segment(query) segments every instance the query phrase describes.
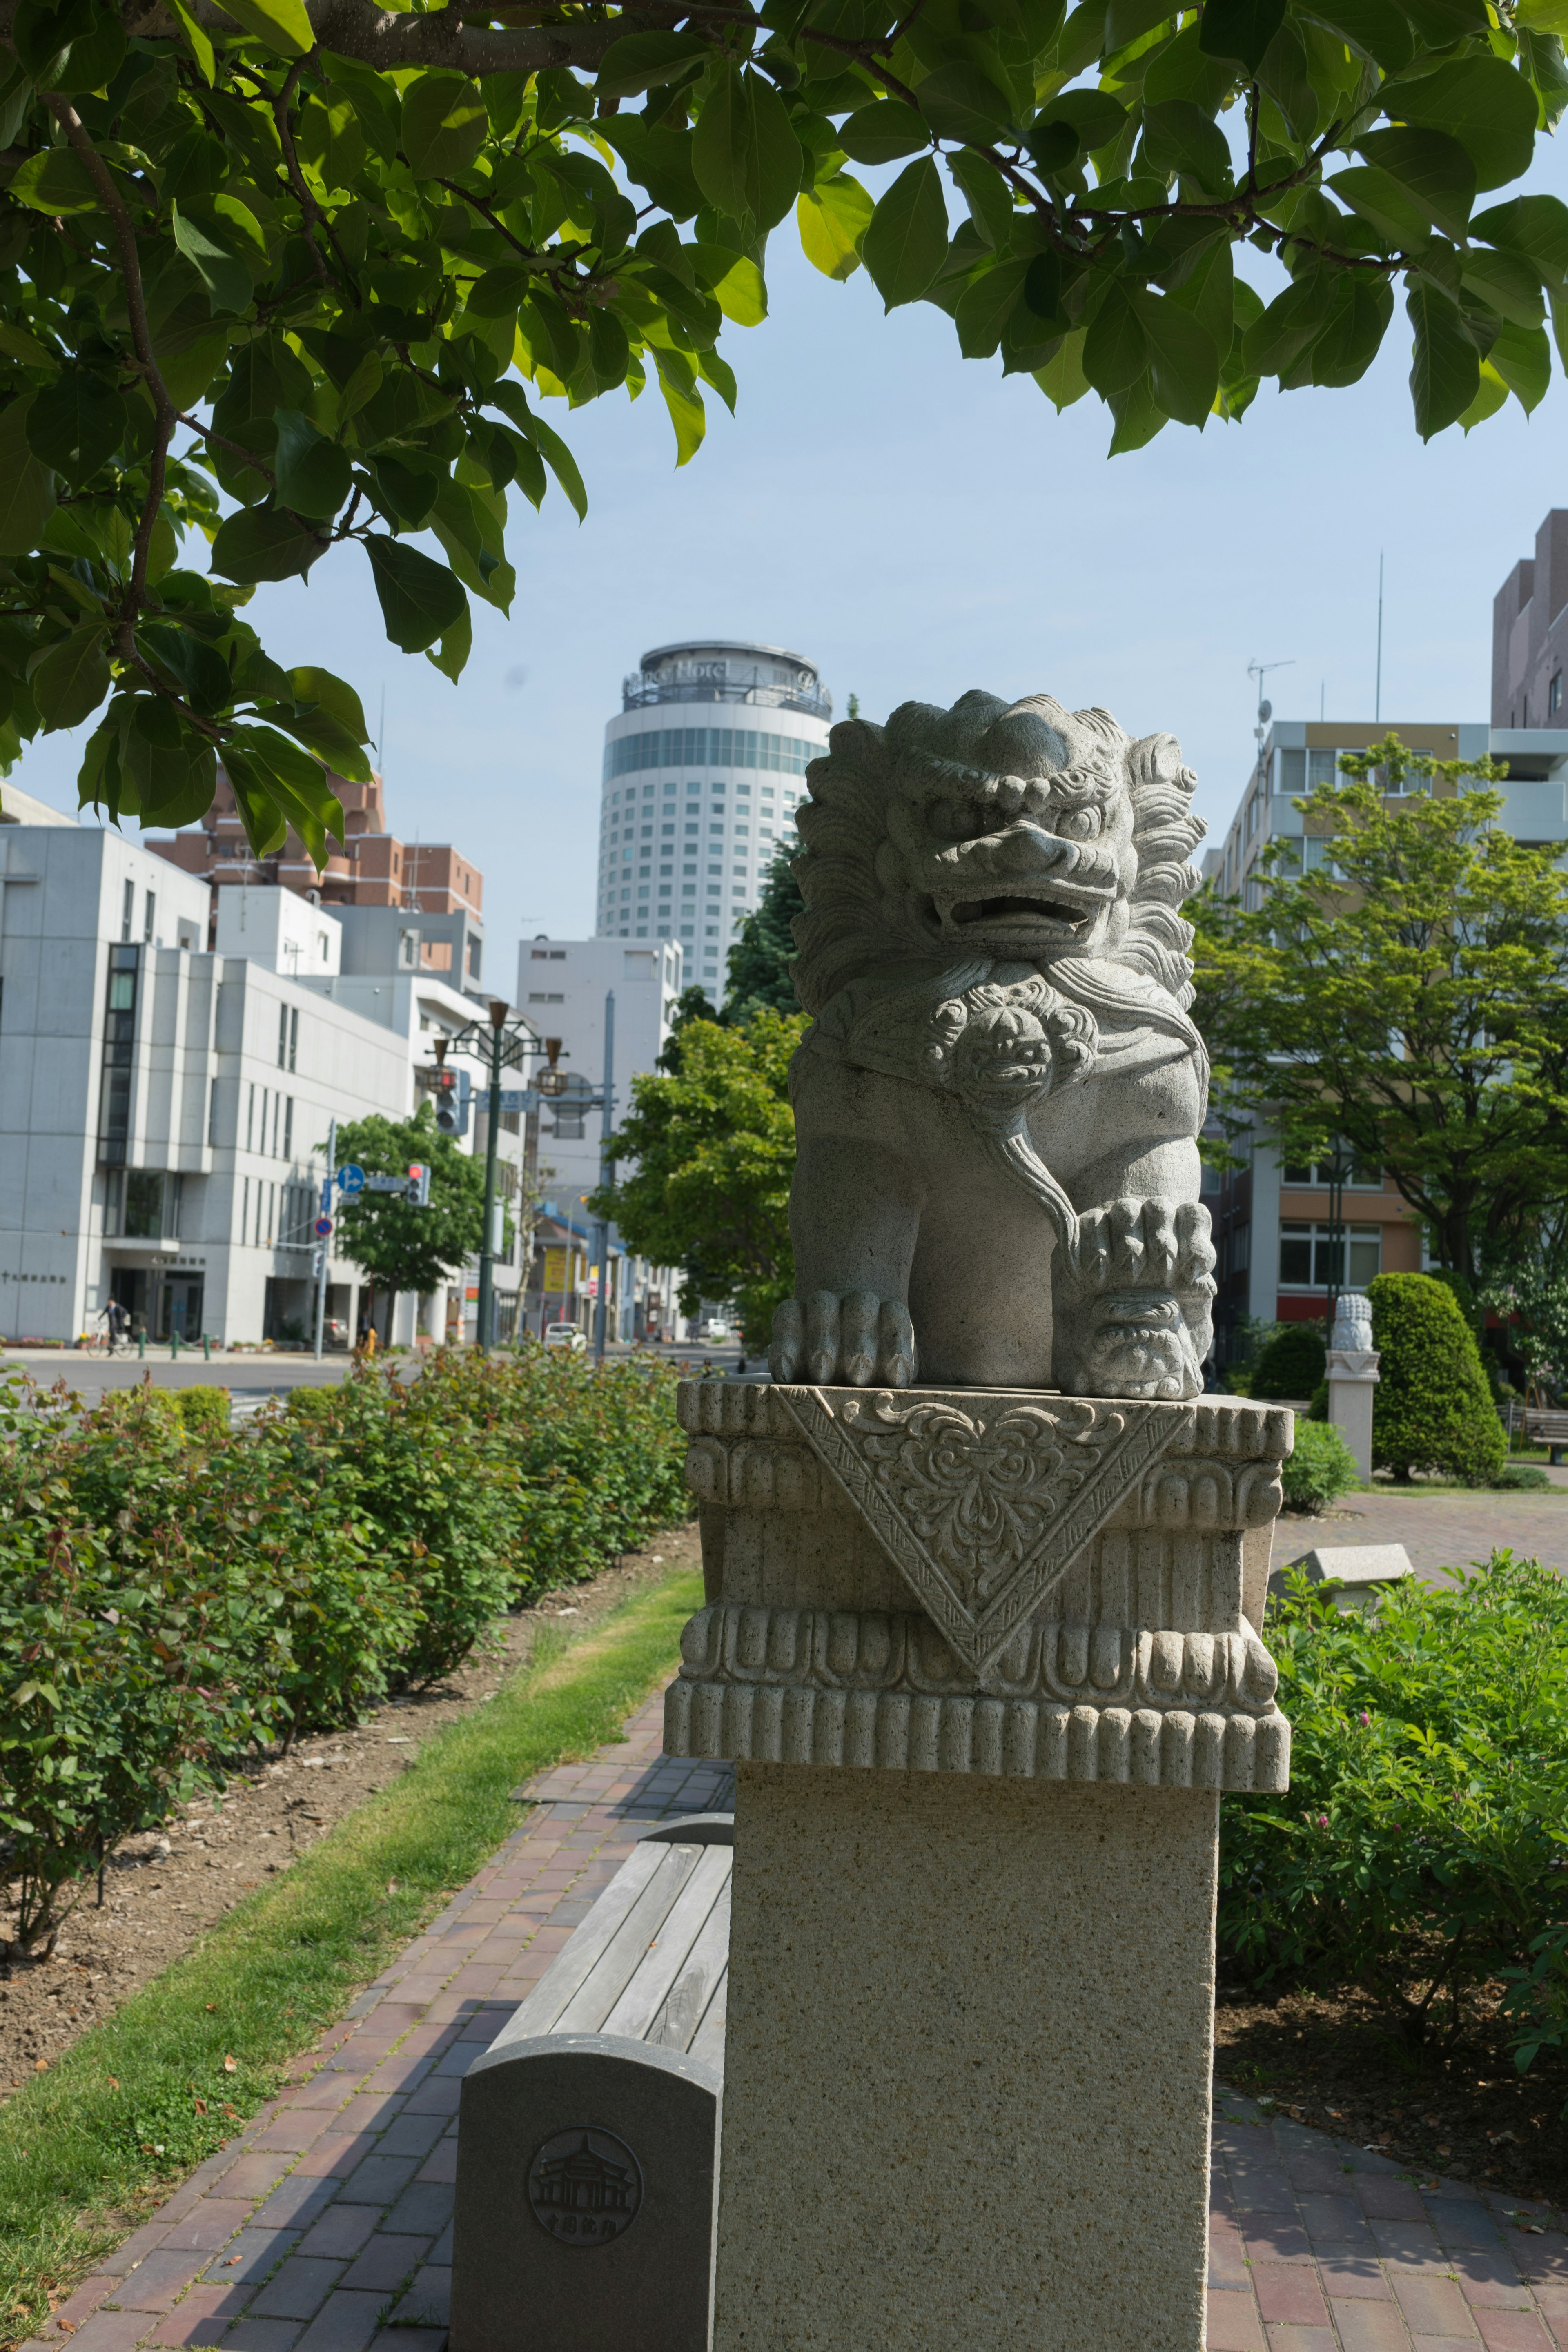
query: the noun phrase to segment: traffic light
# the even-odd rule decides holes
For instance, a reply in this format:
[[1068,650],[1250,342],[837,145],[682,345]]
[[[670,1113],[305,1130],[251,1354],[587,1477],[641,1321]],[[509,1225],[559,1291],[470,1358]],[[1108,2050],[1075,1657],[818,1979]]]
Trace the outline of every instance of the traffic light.
[[428,1205],[430,1193],[431,1166],[427,1163],[411,1163],[407,1168],[408,1189],[405,1198],[409,1205],[419,1206]]
[[454,1136],[466,1135],[468,1126],[471,1088],[471,1078],[467,1069],[450,1069],[442,1063],[430,1080],[437,1106],[437,1126],[441,1132]]

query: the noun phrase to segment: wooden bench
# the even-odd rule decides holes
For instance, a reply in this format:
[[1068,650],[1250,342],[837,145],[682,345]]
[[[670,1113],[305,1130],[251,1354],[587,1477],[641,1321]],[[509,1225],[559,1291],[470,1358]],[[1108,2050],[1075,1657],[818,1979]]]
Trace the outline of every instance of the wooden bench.
[[1526,1407],[1522,1415],[1522,1432],[1527,1443],[1547,1444],[1550,1449],[1550,1458],[1552,1465],[1561,1465],[1564,1448],[1568,1446],[1568,1412]]
[[705,2352],[709,2338],[729,1940],[733,1816],[712,1813],[651,1829],[461,2084],[456,2195],[451,2352]]

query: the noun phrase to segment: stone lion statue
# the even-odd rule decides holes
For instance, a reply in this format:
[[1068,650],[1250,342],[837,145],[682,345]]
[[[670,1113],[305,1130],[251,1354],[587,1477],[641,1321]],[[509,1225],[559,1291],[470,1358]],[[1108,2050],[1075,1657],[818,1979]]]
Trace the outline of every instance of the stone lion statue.
[[1174,1399],[1198,1394],[1210,1340],[1213,1256],[1195,1139],[1206,1112],[1207,1057],[1190,1018],[1190,929],[1179,910],[1199,879],[1187,859],[1205,830],[1189,807],[1195,781],[1169,734],[1132,740],[1104,710],[1069,711],[1043,693],[1011,704],[973,690],[947,710],[908,702],[882,728],[858,719],[835,726],[797,820],[806,848],[796,867],[807,911],[795,920],[797,993],[814,1018],[791,1066],[799,1151],[790,1205],[798,1293],[776,1315],[770,1360],[775,1380],[900,1387],[914,1381]]

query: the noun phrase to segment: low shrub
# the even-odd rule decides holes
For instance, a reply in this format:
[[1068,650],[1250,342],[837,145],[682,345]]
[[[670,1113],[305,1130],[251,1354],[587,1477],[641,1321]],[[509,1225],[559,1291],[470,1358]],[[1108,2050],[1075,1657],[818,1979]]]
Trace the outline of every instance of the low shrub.
[[1533,1465],[1513,1462],[1506,1462],[1492,1484],[1498,1489],[1519,1491],[1551,1491],[1552,1483],[1544,1471]]
[[1568,1919],[1563,1825],[1568,1817],[1568,1584],[1537,1562],[1500,1552],[1450,1591],[1432,1591],[1409,1580],[1387,1591],[1374,1617],[1337,1612],[1330,1591],[1292,1575],[1283,1601],[1271,1606],[1268,1637],[1280,1671],[1279,1704],[1294,1727],[1289,1795],[1224,1800],[1219,1941],[1261,1980],[1287,1972],[1310,1982],[1369,1985],[1388,2005],[1411,2040],[1457,2038],[1468,2017],[1497,2007],[1496,1986],[1512,1985],[1521,2058],[1559,2030]]
[[15,1377],[0,1388],[0,1867],[20,1891],[19,1938],[29,1946],[53,1936],[70,1894],[117,1840],[160,1819],[205,1776],[222,1777],[251,1743],[351,1722],[393,1687],[432,1681],[461,1662],[509,1603],[591,1575],[608,1559],[689,1511],[670,1370],[641,1360],[597,1369],[531,1350],[511,1358],[438,1354],[406,1385],[386,1366],[362,1362],[331,1389],[305,1391],[231,1429],[222,1390],[114,1391],[88,1412],[62,1387],[45,1394]]
[[1326,1347],[1322,1330],[1316,1324],[1290,1322],[1280,1325],[1260,1351],[1251,1369],[1250,1396],[1271,1401],[1309,1398],[1326,1374]]
[[1380,1351],[1380,1381],[1373,1402],[1373,1465],[1390,1469],[1398,1482],[1407,1483],[1415,1470],[1436,1472],[1468,1485],[1485,1487],[1495,1480],[1507,1454],[1507,1440],[1492,1401],[1474,1335],[1450,1286],[1432,1277],[1412,1273],[1377,1276],[1366,1287],[1373,1310],[1373,1342]]
[[1293,1451],[1282,1465],[1281,1477],[1286,1508],[1310,1512],[1326,1508],[1340,1496],[1361,1484],[1356,1461],[1340,1431],[1331,1425],[1297,1415],[1295,1424]]

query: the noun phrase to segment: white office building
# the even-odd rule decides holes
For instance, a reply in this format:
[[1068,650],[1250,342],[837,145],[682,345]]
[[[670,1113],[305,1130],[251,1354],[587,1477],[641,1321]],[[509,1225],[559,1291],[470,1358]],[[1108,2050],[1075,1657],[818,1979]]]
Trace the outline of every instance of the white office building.
[[[280,887],[231,887],[221,893],[216,946],[208,952],[209,886],[115,832],[59,818],[7,788],[0,840],[0,1337],[71,1344],[117,1299],[152,1339],[304,1340],[312,1331],[315,1234],[331,1119],[410,1116],[437,1030],[456,1030],[479,1009],[458,989],[416,971],[342,976],[342,925],[331,911]],[[335,1235],[327,1259],[328,1312],[353,1333],[363,1297],[360,1270],[336,1255]],[[472,1280],[459,1270],[450,1297],[424,1303],[434,1337],[462,1333]],[[383,1337],[411,1340],[421,1301],[400,1299],[395,1324],[377,1316]],[[521,1139],[502,1137],[503,1160],[521,1160]]]
[[794,844],[793,813],[805,793],[805,769],[826,746],[833,704],[813,665],[797,655],[766,646],[710,640],[656,647],[623,684],[623,710],[605,726],[596,929],[600,938],[679,941],[687,983],[699,981],[712,992],[724,982],[726,952],[746,915],[755,908],[761,883],[781,842]]

